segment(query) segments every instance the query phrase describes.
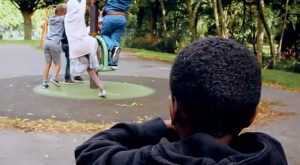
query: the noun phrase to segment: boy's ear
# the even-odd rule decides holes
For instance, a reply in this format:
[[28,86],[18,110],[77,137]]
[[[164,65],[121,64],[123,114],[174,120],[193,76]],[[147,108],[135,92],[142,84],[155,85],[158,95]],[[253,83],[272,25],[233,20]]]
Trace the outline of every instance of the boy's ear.
[[173,123],[171,124],[175,126],[176,121],[175,120],[176,117],[175,117],[177,109],[177,104],[176,99],[172,99],[174,98],[170,95],[168,99],[169,105],[169,109],[170,117],[172,122]]

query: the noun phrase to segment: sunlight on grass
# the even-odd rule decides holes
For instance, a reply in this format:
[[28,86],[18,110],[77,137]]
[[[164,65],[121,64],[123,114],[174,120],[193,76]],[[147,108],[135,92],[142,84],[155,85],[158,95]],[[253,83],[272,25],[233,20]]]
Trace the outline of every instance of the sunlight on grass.
[[176,54],[167,53],[152,51],[141,49],[125,48],[124,49],[124,50],[134,52],[136,56],[148,59],[150,59],[166,62],[173,62],[176,56]]
[[275,70],[262,70],[262,78],[266,85],[280,88],[285,89],[297,91],[300,91],[300,74],[287,72],[283,71]]

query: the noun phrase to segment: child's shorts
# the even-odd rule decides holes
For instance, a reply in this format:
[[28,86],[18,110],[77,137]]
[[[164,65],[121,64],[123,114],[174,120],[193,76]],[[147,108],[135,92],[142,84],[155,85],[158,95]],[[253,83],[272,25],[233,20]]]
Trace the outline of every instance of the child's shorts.
[[46,63],[47,64],[51,64],[52,60],[55,65],[62,63],[61,62],[60,57],[61,51],[61,47],[59,43],[56,42],[58,41],[45,40],[43,48],[44,48],[44,52]]

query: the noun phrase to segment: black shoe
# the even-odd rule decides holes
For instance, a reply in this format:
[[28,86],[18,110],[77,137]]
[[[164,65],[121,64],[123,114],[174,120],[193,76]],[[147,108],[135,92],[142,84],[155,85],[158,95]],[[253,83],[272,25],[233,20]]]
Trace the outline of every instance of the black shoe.
[[76,82],[71,79],[65,79],[64,83],[67,84],[75,84]]
[[119,56],[121,49],[120,47],[114,47],[111,53],[111,57],[112,61],[113,64],[117,63],[119,59]]
[[82,77],[80,76],[74,76],[74,80],[79,81],[84,81]]

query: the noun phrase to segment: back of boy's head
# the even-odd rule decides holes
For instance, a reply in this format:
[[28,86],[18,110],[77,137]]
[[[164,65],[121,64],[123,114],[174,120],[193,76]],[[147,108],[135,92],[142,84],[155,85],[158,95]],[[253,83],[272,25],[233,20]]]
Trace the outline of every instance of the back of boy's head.
[[65,12],[65,6],[62,5],[58,5],[55,9],[55,15],[63,15]]
[[187,121],[190,126],[193,133],[197,132],[206,133],[216,137],[221,137],[228,134],[236,135],[245,127],[249,125],[252,118],[256,114],[256,109],[260,99],[261,89],[261,75],[260,66],[257,61],[255,55],[245,47],[233,40],[216,37],[194,42],[183,49],[176,58],[170,74],[170,88],[173,99],[177,104],[177,110],[175,116],[175,123],[184,125]]

